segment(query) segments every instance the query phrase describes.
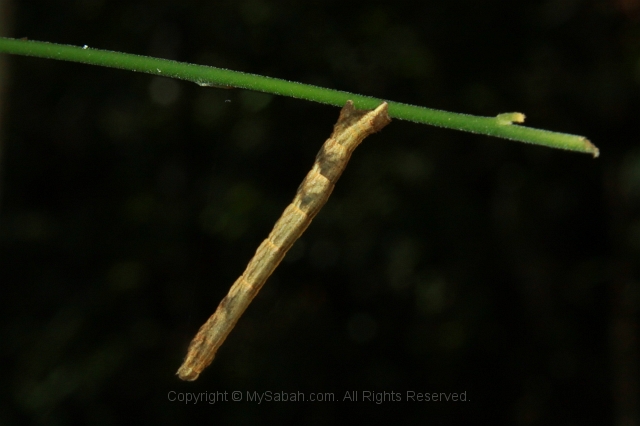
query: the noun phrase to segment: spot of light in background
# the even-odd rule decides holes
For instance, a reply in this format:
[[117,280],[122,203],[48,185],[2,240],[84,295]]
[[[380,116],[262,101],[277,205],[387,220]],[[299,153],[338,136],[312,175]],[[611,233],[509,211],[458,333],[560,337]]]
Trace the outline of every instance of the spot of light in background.
[[441,313],[445,308],[447,300],[446,301],[447,285],[445,280],[438,276],[434,276],[426,279],[420,278],[415,288],[415,298],[418,309],[420,312],[426,315],[435,315]]
[[134,261],[124,261],[116,263],[109,269],[107,278],[111,288],[116,291],[131,291],[140,288],[143,284],[145,272],[142,264]]
[[306,246],[305,242],[302,238],[297,240],[285,256],[284,261],[289,263],[293,263],[299,260],[304,257]]
[[350,317],[347,323],[347,331],[350,338],[357,343],[362,344],[372,340],[377,334],[378,325],[374,318],[365,313],[356,313]]
[[460,349],[464,346],[466,339],[466,333],[463,324],[457,321],[450,321],[441,325],[439,330],[440,338],[440,347],[447,351],[456,351]]
[[158,77],[154,77],[149,86],[149,94],[152,101],[160,105],[165,107],[169,106],[177,101],[180,95],[180,86],[178,82],[168,78]]
[[311,247],[309,252],[310,262],[315,269],[322,270],[328,269],[336,265],[340,257],[340,251],[339,247],[329,240],[323,239],[315,242]]
[[235,142],[236,146],[244,152],[251,152],[256,153],[258,148],[263,148],[267,133],[267,125],[266,121],[255,117],[239,120],[232,130],[232,136]]
[[269,94],[245,90],[240,92],[239,97],[241,103],[244,109],[252,113],[256,113],[262,110],[268,106],[273,99],[273,95]]

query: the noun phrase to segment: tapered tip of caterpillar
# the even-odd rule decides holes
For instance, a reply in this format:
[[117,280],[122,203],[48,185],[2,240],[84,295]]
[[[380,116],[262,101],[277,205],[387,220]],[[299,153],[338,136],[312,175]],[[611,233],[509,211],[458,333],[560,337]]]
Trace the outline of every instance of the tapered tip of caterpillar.
[[373,126],[375,132],[380,130],[391,122],[391,118],[388,114],[388,106],[387,102],[383,102],[382,104],[372,111],[373,117],[372,124],[372,128]]
[[362,119],[367,125],[361,129],[365,136],[379,131],[392,121],[388,113],[388,104],[384,102],[373,110],[357,110],[354,105],[353,101],[348,100],[342,109],[338,121],[334,127],[336,133],[345,129],[353,125]]
[[194,381],[199,377],[200,373],[199,371],[195,371],[195,370],[183,364],[178,370],[176,374],[177,374],[180,379],[184,381]]

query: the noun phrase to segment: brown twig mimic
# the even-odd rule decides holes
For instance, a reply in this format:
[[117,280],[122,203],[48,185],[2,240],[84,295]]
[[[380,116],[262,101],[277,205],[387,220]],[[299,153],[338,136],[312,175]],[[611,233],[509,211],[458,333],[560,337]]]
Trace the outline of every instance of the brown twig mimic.
[[378,131],[390,123],[386,102],[373,110],[356,110],[352,102],[348,100],[341,112],[330,138],[325,142],[317,155],[313,166],[299,187],[293,201],[284,211],[266,240],[262,242],[243,273],[236,281],[215,312],[200,329],[190,344],[186,358],[177,373],[180,379],[190,381],[196,380],[201,372],[213,361],[215,354],[248,306],[296,240],[299,238],[328,199],[335,185],[345,168],[353,152],[365,137]]

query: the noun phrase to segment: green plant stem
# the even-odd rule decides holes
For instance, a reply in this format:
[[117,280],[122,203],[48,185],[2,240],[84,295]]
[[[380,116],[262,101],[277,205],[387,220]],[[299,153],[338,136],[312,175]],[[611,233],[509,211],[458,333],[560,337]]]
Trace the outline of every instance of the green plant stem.
[[[0,52],[77,62],[123,69],[191,81],[204,86],[208,85],[229,86],[303,99],[343,107],[349,99],[360,109],[372,109],[378,106],[383,100],[371,97],[258,75],[206,66],[183,63],[175,61],[82,47],[7,38],[0,38]],[[599,154],[599,150],[584,137],[515,125],[504,119],[514,113],[501,114],[497,117],[481,117],[432,109],[395,102],[388,101],[389,115],[394,118],[513,140],[567,150],[590,153],[596,158]]]

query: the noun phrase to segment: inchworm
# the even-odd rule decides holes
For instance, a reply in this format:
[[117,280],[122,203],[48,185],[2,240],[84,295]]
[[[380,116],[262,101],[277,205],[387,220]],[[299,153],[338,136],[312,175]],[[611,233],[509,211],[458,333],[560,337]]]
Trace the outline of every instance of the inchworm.
[[341,111],[330,138],[325,142],[317,155],[313,166],[299,187],[293,201],[284,211],[266,240],[262,242],[243,273],[233,285],[214,313],[200,329],[190,344],[186,358],[177,373],[180,379],[190,381],[196,380],[201,372],[212,362],[216,353],[245,310],[296,240],[300,237],[328,199],[335,185],[345,168],[355,148],[368,136],[384,128],[391,120],[387,112],[387,103],[382,104],[373,110],[356,110],[351,100],[347,102]]

